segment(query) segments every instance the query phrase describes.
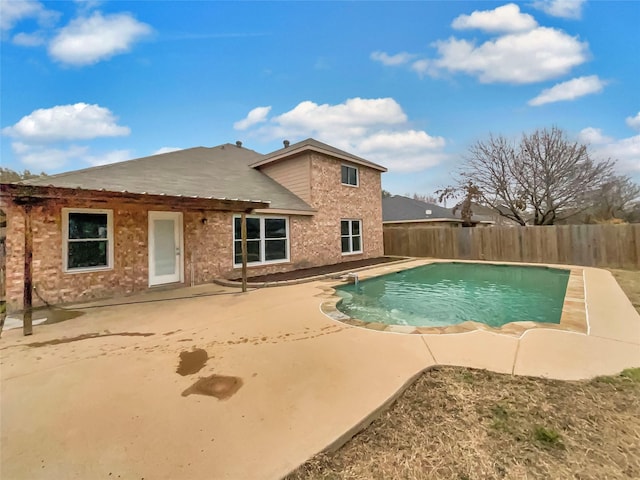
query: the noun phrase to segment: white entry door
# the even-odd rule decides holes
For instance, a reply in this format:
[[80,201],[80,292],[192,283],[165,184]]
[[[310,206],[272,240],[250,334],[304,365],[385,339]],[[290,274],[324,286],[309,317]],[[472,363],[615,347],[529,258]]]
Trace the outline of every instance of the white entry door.
[[149,286],[179,282],[183,281],[183,251],[182,228],[182,212],[157,212],[149,211]]

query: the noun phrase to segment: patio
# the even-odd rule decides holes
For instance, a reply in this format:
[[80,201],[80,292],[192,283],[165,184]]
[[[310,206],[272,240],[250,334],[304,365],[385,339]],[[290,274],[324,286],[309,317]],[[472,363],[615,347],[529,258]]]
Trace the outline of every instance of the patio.
[[[36,327],[32,337],[23,337],[19,329],[4,332],[1,340],[2,474],[8,478],[279,478],[322,449],[340,445],[425,369],[435,365],[461,365],[508,373],[564,379],[578,379],[617,372],[627,367],[640,366],[640,318],[608,271],[585,268],[585,287],[591,334],[545,329],[528,330],[520,337],[481,331],[448,335],[405,335],[350,326],[330,319],[319,310],[334,280],[254,290],[242,295],[235,289],[212,285],[127,298],[125,304],[114,306],[78,305],[73,308],[84,314],[60,323]],[[191,393],[198,378],[214,376],[225,377],[238,389],[225,399]],[[207,360],[202,369],[184,376],[176,373],[181,353],[198,349],[206,351]],[[366,272],[372,274],[389,271],[393,266],[380,266]],[[426,262],[419,260],[403,264],[403,268]]]

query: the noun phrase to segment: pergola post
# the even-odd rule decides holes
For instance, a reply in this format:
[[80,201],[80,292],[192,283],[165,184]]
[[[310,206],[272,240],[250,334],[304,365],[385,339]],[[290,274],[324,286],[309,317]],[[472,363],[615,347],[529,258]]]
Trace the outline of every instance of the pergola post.
[[241,218],[241,244],[242,266],[242,292],[247,292],[247,236],[246,213],[242,211]]
[[25,217],[24,232],[24,260],[23,303],[23,334],[27,336],[32,334],[32,289],[33,291],[32,281],[33,234],[31,220],[31,205],[25,203],[24,208]]

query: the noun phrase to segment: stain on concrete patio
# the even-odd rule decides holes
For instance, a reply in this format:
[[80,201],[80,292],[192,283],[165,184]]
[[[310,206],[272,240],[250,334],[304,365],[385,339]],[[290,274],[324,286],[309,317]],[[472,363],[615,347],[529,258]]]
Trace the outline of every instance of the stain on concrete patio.
[[180,353],[180,362],[177,368],[176,373],[183,376],[194,374],[200,371],[205,365],[209,358],[208,353],[202,349],[195,349],[191,351],[184,351]]
[[[39,347],[63,344],[75,342],[90,339],[116,336],[139,337],[146,337],[156,335],[153,333],[129,332],[113,333],[105,333],[101,334],[96,332],[97,333],[84,334],[73,337],[67,337],[40,342],[36,342],[24,344],[24,346],[35,348]],[[20,346],[19,344],[14,346]]]
[[208,377],[203,377],[201,378],[191,386],[182,392],[182,396],[186,397],[192,394],[196,394],[216,397],[218,400],[226,400],[232,396],[242,387],[243,383],[242,379],[237,377],[217,375],[215,374]]

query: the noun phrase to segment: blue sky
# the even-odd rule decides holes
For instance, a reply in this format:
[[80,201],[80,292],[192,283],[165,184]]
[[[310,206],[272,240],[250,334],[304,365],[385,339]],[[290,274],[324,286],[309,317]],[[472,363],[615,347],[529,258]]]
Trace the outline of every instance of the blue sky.
[[640,181],[640,1],[533,0],[529,2],[358,2],[70,1],[0,0],[1,56],[1,157],[3,167],[53,173],[140,157],[174,149],[242,141],[245,146],[265,154],[281,147],[284,138],[294,142],[310,136],[389,167],[382,186],[394,193],[429,193],[450,183],[469,146],[493,133],[515,138],[534,129],[557,125],[573,138],[589,144],[595,157],[618,158],[618,171]]

